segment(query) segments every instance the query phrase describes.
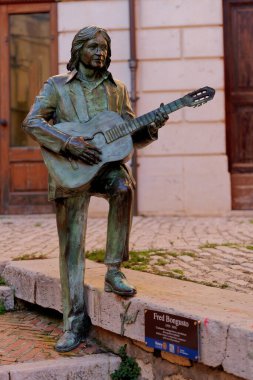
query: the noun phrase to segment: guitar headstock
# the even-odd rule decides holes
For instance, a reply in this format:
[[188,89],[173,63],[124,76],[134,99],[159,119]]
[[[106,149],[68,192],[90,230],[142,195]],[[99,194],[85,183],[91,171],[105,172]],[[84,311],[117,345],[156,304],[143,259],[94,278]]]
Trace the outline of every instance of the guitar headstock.
[[213,99],[214,95],[215,95],[215,91],[213,88],[206,86],[190,93],[189,93],[182,98],[182,100],[185,106],[192,107],[198,107]]

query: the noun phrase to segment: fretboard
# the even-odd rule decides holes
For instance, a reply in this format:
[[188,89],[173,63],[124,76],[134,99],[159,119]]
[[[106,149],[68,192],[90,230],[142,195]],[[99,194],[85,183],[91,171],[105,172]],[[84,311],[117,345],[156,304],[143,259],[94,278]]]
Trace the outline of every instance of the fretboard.
[[[108,144],[120,138],[129,134],[133,134],[133,133],[150,124],[155,121],[156,117],[156,112],[160,109],[158,108],[154,110],[141,116],[131,120],[115,126],[109,130],[105,132],[105,137]],[[176,100],[163,106],[163,108],[166,112],[168,114],[172,113],[185,106],[182,101],[183,97]]]

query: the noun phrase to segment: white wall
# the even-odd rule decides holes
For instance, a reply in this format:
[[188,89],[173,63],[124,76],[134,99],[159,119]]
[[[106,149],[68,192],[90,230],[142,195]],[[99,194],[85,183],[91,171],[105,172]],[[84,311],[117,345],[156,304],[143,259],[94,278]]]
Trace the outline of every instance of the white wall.
[[[188,215],[221,214],[230,210],[230,180],[227,168],[227,158],[225,152],[224,96],[222,9],[222,0],[136,0],[137,43],[138,67],[138,116],[157,107],[162,102],[170,102],[197,88],[207,85],[216,88],[216,95],[213,101],[197,109],[185,108],[171,115],[168,123],[159,133],[159,140],[143,150],[138,151],[138,193],[139,213],[144,214],[183,214]],[[69,59],[71,42],[74,35],[79,29],[87,25],[96,24],[107,29],[112,39],[112,64],[110,69],[115,77],[122,80],[130,87],[130,77],[128,65],[129,53],[128,0],[96,0],[86,1],[62,2],[58,4],[59,51],[59,70],[64,73],[66,63]],[[95,214],[106,211],[104,200],[97,200],[92,202],[91,211]]]

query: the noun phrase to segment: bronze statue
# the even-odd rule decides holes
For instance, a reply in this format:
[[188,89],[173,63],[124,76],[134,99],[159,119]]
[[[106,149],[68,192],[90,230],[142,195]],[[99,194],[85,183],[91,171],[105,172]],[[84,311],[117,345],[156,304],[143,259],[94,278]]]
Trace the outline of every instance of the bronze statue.
[[70,351],[79,345],[88,332],[91,324],[84,300],[84,247],[88,206],[91,195],[106,198],[109,202],[108,226],[106,252],[104,261],[107,266],[104,290],[126,297],[133,296],[137,293],[135,287],[129,283],[120,269],[122,261],[128,260],[129,246],[129,238],[132,216],[132,205],[135,182],[125,163],[134,147],[141,148],[158,139],[158,130],[168,119],[168,114],[186,106],[198,106],[212,99],[215,91],[206,86],[166,105],[161,104],[159,108],[135,119],[125,85],[120,80],[115,80],[108,70],[111,58],[111,43],[110,38],[104,29],[94,26],[90,26],[80,30],[73,39],[70,60],[67,65],[68,73],[54,76],[48,79],[23,123],[23,127],[41,146],[43,156],[49,171],[49,200],[54,200],[56,205],[56,216],[60,250],[60,274],[63,308],[64,333],[55,346],[56,350],[60,352]]
[[[106,30],[95,26],[90,26],[82,29],[76,34],[72,42],[71,59],[67,65],[68,73],[54,76],[48,79],[23,123],[23,129],[40,144],[45,154],[50,153],[55,159],[54,164],[66,178],[66,172],[60,168],[60,160],[64,158],[72,168],[73,178],[81,162],[87,169],[103,162],[103,153],[90,137],[85,138],[85,123],[102,114],[101,128],[103,128],[103,112],[110,111],[119,114],[123,121],[130,122],[134,116],[125,85],[121,81],[114,79],[108,69],[111,59],[111,42]],[[56,215],[60,249],[60,275],[62,292],[64,333],[55,346],[57,351],[63,352],[73,350],[88,333],[90,322],[84,301],[84,247],[88,204],[92,195],[105,198],[109,201],[108,227],[105,260],[107,271],[105,278],[105,291],[127,297],[135,295],[136,291],[135,287],[128,283],[120,268],[123,261],[128,259],[130,226],[131,228],[133,193],[135,182],[128,168],[121,162],[114,162],[112,158],[100,167],[98,173],[83,186],[70,188],[62,186],[53,178],[49,178],[49,200],[54,200],[56,205]],[[145,146],[158,138],[158,130],[169,118],[162,106],[156,111],[154,120],[148,121],[134,132],[132,128],[131,141],[137,149]],[[57,126],[67,122],[69,126],[77,124],[82,125],[83,135],[68,133]]]

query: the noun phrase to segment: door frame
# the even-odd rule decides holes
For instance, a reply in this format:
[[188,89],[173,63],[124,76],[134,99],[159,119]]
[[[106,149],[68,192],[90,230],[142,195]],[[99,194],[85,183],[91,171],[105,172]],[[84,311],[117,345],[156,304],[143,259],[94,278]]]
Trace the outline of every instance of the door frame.
[[236,171],[234,162],[233,161],[233,126],[235,122],[234,103],[236,99],[237,104],[249,104],[252,106],[253,102],[252,91],[247,94],[247,101],[242,97],[246,95],[232,90],[232,86],[233,80],[231,75],[232,71],[231,64],[231,60],[235,60],[233,53],[233,44],[229,40],[233,34],[233,29],[232,24],[230,21],[232,7],[238,5],[242,6],[253,5],[253,0],[223,0],[222,4],[223,6],[223,31],[224,55],[225,103],[225,115],[226,137],[226,150],[228,158],[228,167],[231,180],[231,187],[232,209],[235,210],[247,210],[252,209],[253,205],[252,199],[253,189],[253,174],[252,163],[240,163],[238,166],[238,171]]
[[[51,47],[50,52],[50,59],[51,75],[54,75],[58,73],[58,40],[57,17],[57,3],[41,2],[42,3],[31,2],[27,4],[17,2],[9,4],[0,5],[0,23],[2,31],[0,35],[0,56],[2,57],[0,65],[0,96],[1,100],[0,107],[0,118],[8,121],[6,126],[0,126],[0,214],[27,213],[27,206],[23,205],[17,206],[9,206],[10,183],[10,160],[12,159],[13,155],[10,148],[10,101],[10,82],[9,51],[8,18],[10,14],[35,13],[41,13],[45,12],[50,14]],[[40,156],[40,152],[38,148],[30,148],[31,159],[37,160]],[[31,205],[29,212],[42,212],[42,206]]]

